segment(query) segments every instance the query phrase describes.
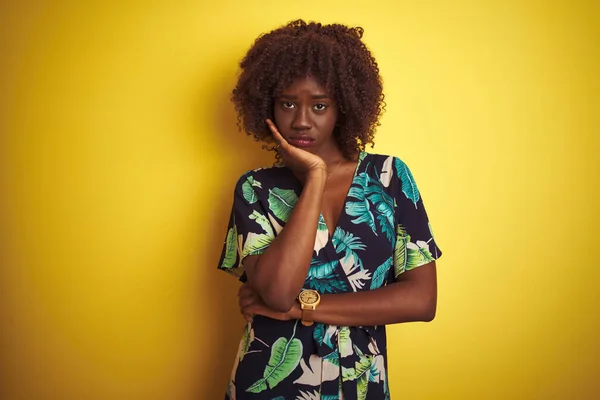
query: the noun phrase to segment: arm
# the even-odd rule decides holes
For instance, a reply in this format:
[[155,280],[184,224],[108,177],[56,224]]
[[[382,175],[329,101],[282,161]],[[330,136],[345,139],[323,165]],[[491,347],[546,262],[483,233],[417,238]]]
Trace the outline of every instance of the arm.
[[284,312],[290,310],[294,303],[297,295],[301,289],[307,274],[312,256],[321,206],[322,197],[326,176],[325,170],[320,168],[309,172],[301,195],[293,210],[285,227],[262,255],[246,257],[244,264],[249,283],[257,292],[267,305],[273,309]]
[[[379,289],[360,292],[322,295],[320,304],[316,309],[313,315],[316,322],[333,325],[348,326],[375,326],[389,324],[420,321],[428,322],[434,319],[436,311],[437,295],[437,285],[435,261],[403,273],[399,276],[397,281]],[[290,319],[301,319],[301,310],[299,304],[295,303],[292,309],[287,312],[281,312],[271,309],[251,294],[251,288],[243,287],[240,291],[240,304],[243,314],[248,318],[253,314],[264,315],[271,318],[283,320]]]
[[[396,282],[375,290],[370,290],[354,293],[349,293],[322,295],[320,304],[313,313],[315,321],[331,325],[350,326],[372,326],[421,321],[428,322],[434,319],[436,310],[437,296],[437,283],[435,261],[401,274]],[[302,314],[298,304],[291,313],[291,317],[300,319]]]
[[286,165],[303,178],[304,182],[302,193],[283,229],[262,255],[248,257],[243,261],[249,283],[252,287],[270,308],[283,312],[289,311],[295,302],[296,297],[301,289],[308,271],[313,252],[324,188],[327,176],[325,163],[317,156],[288,144],[271,121],[266,120],[277,142]]

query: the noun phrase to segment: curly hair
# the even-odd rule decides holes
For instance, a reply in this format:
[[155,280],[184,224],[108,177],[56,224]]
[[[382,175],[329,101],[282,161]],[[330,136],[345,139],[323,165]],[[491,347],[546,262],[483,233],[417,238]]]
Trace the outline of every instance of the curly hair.
[[297,79],[309,75],[318,81],[338,103],[339,111],[334,137],[344,155],[353,158],[369,144],[373,147],[375,130],[380,124],[379,120],[385,106],[381,79],[377,62],[361,39],[364,31],[361,27],[350,27],[339,24],[323,25],[319,23],[297,20],[258,37],[240,63],[241,72],[231,97],[236,109],[239,129],[244,130],[258,141],[263,141],[267,150],[275,150],[275,141],[264,120],[274,118],[274,98]]

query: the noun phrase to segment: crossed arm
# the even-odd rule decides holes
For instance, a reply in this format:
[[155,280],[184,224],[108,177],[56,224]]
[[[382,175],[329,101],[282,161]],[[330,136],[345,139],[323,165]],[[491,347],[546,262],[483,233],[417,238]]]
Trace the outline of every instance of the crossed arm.
[[[327,166],[320,157],[289,145],[269,119],[268,124],[278,144],[285,163],[298,174],[304,184],[302,192],[285,226],[262,255],[248,256],[243,261],[248,281],[239,290],[239,301],[242,314],[248,319],[253,315],[260,315],[283,320],[301,318],[301,311],[296,299],[304,284],[311,261],[327,176]],[[356,326],[369,326],[416,321],[431,321],[435,316],[437,296],[436,268],[434,261],[415,269],[402,273],[395,282],[378,289],[354,293],[332,294],[322,295],[320,304],[313,315],[315,321],[333,325]]]

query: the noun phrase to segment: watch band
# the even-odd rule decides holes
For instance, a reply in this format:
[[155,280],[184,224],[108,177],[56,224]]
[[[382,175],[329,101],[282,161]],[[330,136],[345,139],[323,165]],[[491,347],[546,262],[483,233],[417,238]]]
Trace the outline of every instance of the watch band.
[[313,325],[314,321],[313,312],[314,314],[314,309],[304,308],[302,310],[302,318],[301,323],[305,326],[309,326]]

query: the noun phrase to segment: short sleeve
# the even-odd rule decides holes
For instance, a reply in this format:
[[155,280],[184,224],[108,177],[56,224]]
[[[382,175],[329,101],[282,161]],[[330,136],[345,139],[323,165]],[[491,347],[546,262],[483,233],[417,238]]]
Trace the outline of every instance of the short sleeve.
[[439,258],[442,254],[434,238],[422,198],[412,174],[407,165],[398,158],[394,158],[394,176],[392,180],[393,186],[392,190],[396,206],[395,212],[396,232],[396,241],[394,249],[394,274],[396,278],[403,273],[429,263]]
[[230,273],[239,278],[244,275],[243,261],[246,256],[263,254],[275,237],[275,233],[261,199],[262,184],[248,172],[240,178],[235,186],[233,204],[226,236],[219,262],[218,268]]

